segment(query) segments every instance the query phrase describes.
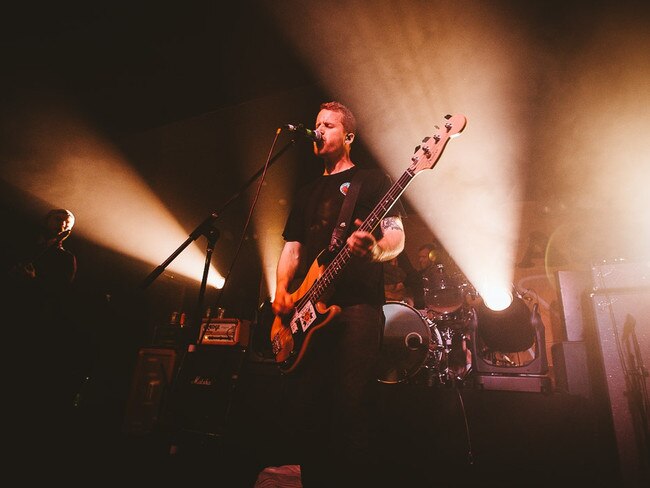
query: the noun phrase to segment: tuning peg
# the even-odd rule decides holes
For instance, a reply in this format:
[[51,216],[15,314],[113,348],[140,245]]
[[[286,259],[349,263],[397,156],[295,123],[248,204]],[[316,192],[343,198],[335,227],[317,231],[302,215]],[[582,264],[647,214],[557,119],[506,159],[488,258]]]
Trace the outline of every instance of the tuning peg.
[[423,138],[422,142],[425,143],[431,138],[428,136],[427,136]]
[[416,153],[420,150],[421,146],[419,145],[415,147],[414,152],[415,153]]
[[451,114],[448,114],[443,117],[448,120],[453,116]]

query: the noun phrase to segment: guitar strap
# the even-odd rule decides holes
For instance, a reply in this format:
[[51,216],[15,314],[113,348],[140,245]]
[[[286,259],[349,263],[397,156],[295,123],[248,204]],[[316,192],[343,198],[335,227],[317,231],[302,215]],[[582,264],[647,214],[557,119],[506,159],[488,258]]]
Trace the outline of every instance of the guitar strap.
[[341,248],[343,244],[351,224],[352,213],[363,181],[362,178],[363,170],[359,169],[353,177],[343,202],[336,225],[333,231],[328,250],[332,253],[336,252]]

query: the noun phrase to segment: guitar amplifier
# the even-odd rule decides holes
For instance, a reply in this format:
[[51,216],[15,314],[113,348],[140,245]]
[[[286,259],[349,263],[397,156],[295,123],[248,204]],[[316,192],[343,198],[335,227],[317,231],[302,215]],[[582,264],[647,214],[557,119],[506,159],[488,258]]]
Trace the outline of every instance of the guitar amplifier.
[[592,270],[593,290],[597,292],[608,289],[634,289],[650,287],[650,261],[646,262],[621,262],[605,263],[592,266]]
[[244,347],[248,347],[250,332],[250,321],[237,319],[212,318],[210,319],[202,319],[200,336],[200,345],[216,345],[233,346],[238,345]]

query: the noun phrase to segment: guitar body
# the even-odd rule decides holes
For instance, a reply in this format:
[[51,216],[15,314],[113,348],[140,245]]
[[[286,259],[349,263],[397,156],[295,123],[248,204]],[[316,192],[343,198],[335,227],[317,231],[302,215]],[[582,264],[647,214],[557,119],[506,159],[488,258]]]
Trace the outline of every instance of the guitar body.
[[336,305],[328,307],[321,301],[302,300],[318,279],[322,276],[325,266],[319,263],[318,257],[312,264],[305,278],[299,287],[291,296],[297,305],[291,314],[286,316],[276,316],[271,327],[271,339],[273,352],[280,369],[284,373],[290,373],[296,370],[303,358],[315,331],[325,326],[342,310]]
[[[336,305],[326,307],[324,297],[351,257],[351,252],[347,246],[343,246],[330,262],[324,263],[325,255],[323,251],[312,264],[304,280],[296,291],[291,295],[296,306],[290,316],[276,316],[271,328],[272,349],[281,371],[290,373],[296,370],[304,357],[306,351],[310,345],[314,332],[327,325],[342,310]],[[466,119],[462,114],[445,115],[445,121],[441,128],[436,125],[436,132],[424,138],[421,145],[417,146],[410,165],[403,175],[395,182],[386,194],[359,227],[360,231],[372,232],[405,190],[415,176],[425,169],[431,169],[435,166],[448,142],[465,129]]]

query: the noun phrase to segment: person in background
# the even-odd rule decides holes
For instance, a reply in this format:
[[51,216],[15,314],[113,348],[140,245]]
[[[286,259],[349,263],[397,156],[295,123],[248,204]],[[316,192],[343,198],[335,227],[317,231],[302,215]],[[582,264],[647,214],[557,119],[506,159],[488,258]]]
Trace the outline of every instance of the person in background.
[[384,271],[384,285],[385,297],[387,301],[397,301],[406,303],[412,306],[413,302],[405,283],[407,278],[407,272],[399,266],[397,257],[391,260],[383,263]]
[[[71,438],[75,410],[74,401],[87,372],[87,345],[84,334],[80,333],[74,318],[76,312],[73,287],[77,272],[77,260],[75,254],[63,246],[70,235],[75,224],[75,217],[69,209],[57,208],[49,211],[34,229],[13,236],[13,248],[3,280],[8,284],[11,306],[12,362],[16,368],[15,392],[21,398],[16,415],[25,419],[25,432],[32,432],[32,436],[38,436],[38,447],[46,451],[61,442],[61,435]],[[23,447],[30,453],[37,447],[32,444]],[[20,439],[29,439],[27,433]]]
[[417,260],[417,268],[421,276],[425,275],[427,270],[431,269],[435,265],[438,255],[438,246],[431,242],[422,244],[418,249]]
[[48,212],[34,237],[27,237],[26,242],[20,242],[20,237],[18,241],[20,246],[15,252],[9,273],[14,280],[33,283],[33,292],[50,292],[55,293],[72,284],[77,272],[77,263],[76,256],[64,247],[63,243],[70,235],[75,224],[75,216],[67,209],[53,209]]

